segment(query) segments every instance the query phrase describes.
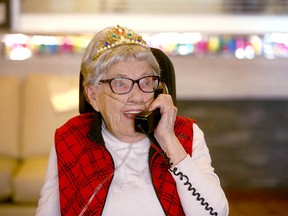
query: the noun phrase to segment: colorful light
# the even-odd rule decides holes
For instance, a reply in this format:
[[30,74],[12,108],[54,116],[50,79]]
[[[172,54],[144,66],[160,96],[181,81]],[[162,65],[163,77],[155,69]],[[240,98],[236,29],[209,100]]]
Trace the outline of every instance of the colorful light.
[[[262,36],[256,35],[214,35],[202,34],[198,32],[186,32],[182,33],[172,32],[164,32],[166,33],[148,34],[143,34],[143,37],[151,47],[155,47],[161,49],[169,55],[189,55],[201,57],[209,56],[226,57],[234,56],[239,59],[245,58],[250,59],[256,58],[258,56],[264,56],[269,59],[278,58],[288,58],[288,33],[270,33]],[[5,34],[2,39],[2,43],[4,44],[6,57],[15,60],[24,60],[32,57],[36,55],[43,55],[78,54],[82,55],[85,49],[93,36],[92,34],[72,35],[36,35],[14,34]]]

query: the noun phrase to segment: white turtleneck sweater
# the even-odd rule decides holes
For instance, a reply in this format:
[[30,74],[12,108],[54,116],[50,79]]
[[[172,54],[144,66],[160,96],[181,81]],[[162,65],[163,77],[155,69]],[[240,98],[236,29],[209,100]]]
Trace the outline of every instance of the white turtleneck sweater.
[[[147,216],[158,216],[165,215],[152,185],[148,164],[148,154],[150,143],[147,138],[137,143],[128,143],[122,142],[109,133],[103,123],[102,130],[102,134],[107,148],[113,158],[115,165],[115,171],[103,212],[103,216],[119,216],[123,215],[128,216]],[[218,178],[213,169],[208,149],[205,142],[203,133],[196,124],[192,124],[194,132],[192,157],[188,156],[175,167],[189,177],[191,183],[214,210],[218,212],[218,216],[223,215],[228,215],[228,204],[225,195],[222,190]],[[39,201],[36,216],[56,216],[60,215],[58,181],[57,158],[54,146],[50,153],[45,183],[41,191],[41,197]],[[179,177],[172,175],[176,183],[179,196],[186,215],[209,215],[209,213],[195,198],[191,193],[187,190],[188,186],[183,184]]]
[[[145,139],[137,143],[130,144],[119,141],[114,136],[109,133],[105,127],[102,127],[103,134],[106,147],[111,154],[115,163],[116,171],[113,178],[112,183],[109,189],[108,195],[103,213],[103,215],[115,216],[124,215],[143,215],[158,216],[165,215],[155,193],[152,183],[148,165],[148,154],[150,143],[148,139]],[[143,208],[139,208],[139,204],[145,203]]]

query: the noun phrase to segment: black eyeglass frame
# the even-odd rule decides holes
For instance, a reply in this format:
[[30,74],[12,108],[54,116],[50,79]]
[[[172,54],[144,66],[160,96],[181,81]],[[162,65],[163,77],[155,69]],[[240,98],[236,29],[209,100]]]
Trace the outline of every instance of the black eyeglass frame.
[[[128,94],[133,88],[135,83],[137,83],[140,90],[145,93],[151,93],[155,92],[158,88],[160,83],[160,77],[155,75],[148,75],[150,76],[145,76],[140,78],[136,80],[130,79],[132,78],[121,77],[120,79],[120,77],[109,79],[100,80],[99,83],[108,83],[112,92],[119,95]],[[128,80],[132,81],[132,84],[129,90],[130,91],[128,91],[124,93],[117,93],[114,91],[112,86],[111,83],[114,80],[118,80],[116,79],[123,80]],[[155,89],[151,91],[144,91],[141,87],[139,81],[148,77],[152,77],[158,81],[157,85]]]

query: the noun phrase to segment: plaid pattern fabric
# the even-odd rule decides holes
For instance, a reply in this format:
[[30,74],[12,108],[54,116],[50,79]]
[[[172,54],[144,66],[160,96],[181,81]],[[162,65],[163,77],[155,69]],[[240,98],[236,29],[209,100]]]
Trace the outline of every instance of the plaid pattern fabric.
[[[92,202],[86,210],[85,215],[101,215],[112,178],[110,176],[114,170],[114,164],[110,153],[105,149],[104,145],[100,144],[86,136],[94,123],[93,117],[93,113],[87,113],[72,118],[55,132],[55,142],[58,164],[60,203],[61,215],[69,216],[79,215],[81,211],[87,203],[96,187],[102,182],[103,186],[99,191]],[[161,204],[167,216],[168,215],[184,215],[173,178],[169,172],[167,164],[161,155],[155,149],[151,148],[149,157],[151,174],[155,189]],[[175,125],[175,132],[178,138],[189,154],[192,154],[192,142],[193,134],[191,129],[193,120],[177,117]],[[101,130],[95,131],[93,129],[93,133],[101,134]]]
[[[104,146],[98,145],[87,137],[88,131],[92,124],[92,118],[93,114],[89,113],[75,117],[69,121],[55,132],[55,140],[58,163],[59,186],[61,214],[66,216],[79,215],[83,207],[86,205],[94,190],[107,176],[113,173],[114,169],[112,158],[108,152],[104,150]],[[101,189],[85,213],[85,215],[100,215],[104,205],[105,200],[111,180],[111,178],[102,185],[105,190]]]

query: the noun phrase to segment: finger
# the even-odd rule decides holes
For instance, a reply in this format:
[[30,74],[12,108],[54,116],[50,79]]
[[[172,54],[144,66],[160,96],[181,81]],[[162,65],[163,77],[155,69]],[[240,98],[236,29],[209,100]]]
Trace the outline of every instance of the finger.
[[168,107],[172,105],[174,106],[173,103],[171,96],[166,94],[160,94],[152,103],[149,108],[150,111],[156,109],[156,108],[160,108],[162,110],[166,107]]

